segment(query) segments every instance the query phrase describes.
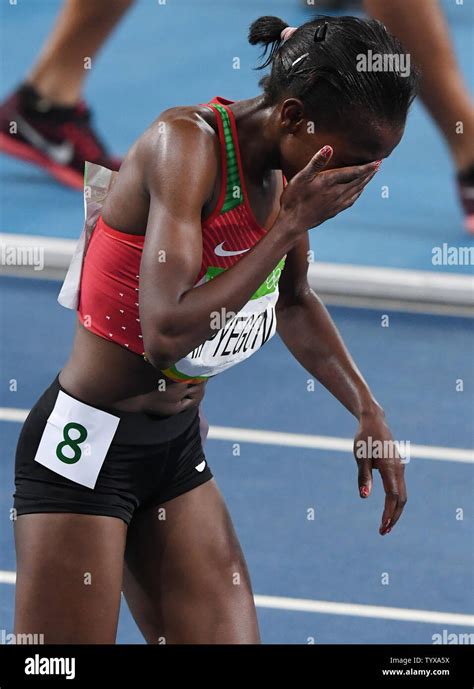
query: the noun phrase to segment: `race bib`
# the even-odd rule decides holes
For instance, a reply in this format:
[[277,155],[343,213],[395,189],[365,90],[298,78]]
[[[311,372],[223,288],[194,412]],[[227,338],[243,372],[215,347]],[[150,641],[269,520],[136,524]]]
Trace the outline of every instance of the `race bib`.
[[54,407],[49,417],[34,459],[39,463],[53,471],[75,482],[90,488],[94,488],[101,468],[118,426],[120,418],[85,404],[60,391]]

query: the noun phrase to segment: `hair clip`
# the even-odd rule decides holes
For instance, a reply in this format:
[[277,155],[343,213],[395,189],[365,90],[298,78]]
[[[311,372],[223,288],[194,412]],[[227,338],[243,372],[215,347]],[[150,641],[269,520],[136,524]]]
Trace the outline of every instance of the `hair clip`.
[[328,22],[324,22],[324,24],[319,25],[316,30],[313,38],[314,42],[321,42],[325,40],[326,35],[328,27]]
[[305,53],[299,57],[292,62],[291,67],[292,68],[301,61],[306,58],[309,54],[310,53]]

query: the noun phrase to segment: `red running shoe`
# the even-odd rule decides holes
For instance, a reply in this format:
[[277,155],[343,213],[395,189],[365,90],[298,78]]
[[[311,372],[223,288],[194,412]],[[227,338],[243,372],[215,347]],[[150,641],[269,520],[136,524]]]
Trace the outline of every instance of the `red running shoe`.
[[474,165],[464,172],[458,174],[457,179],[460,200],[464,211],[465,219],[464,223],[466,231],[474,236]]
[[77,189],[83,190],[84,165],[86,160],[102,165],[113,170],[119,169],[122,160],[110,156],[91,126],[91,112],[83,102],[71,107],[56,106],[40,96],[32,86],[26,84],[19,87],[0,107],[0,151],[20,159],[37,165],[44,169],[62,184]]

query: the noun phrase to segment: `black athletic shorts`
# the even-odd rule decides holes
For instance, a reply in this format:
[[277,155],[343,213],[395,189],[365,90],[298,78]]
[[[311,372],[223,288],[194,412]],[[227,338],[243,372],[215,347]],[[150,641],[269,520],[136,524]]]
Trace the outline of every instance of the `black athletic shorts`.
[[171,416],[159,416],[145,413],[123,412],[102,407],[97,408],[119,417],[119,424],[100,471],[94,489],[89,488],[60,475],[34,460],[47,421],[60,391],[67,392],[60,386],[59,375],[32,408],[21,430],[16,453],[14,506],[17,515],[32,513],[77,513],[118,517],[129,524],[135,512],[164,503],[210,480],[213,476],[204,454],[201,440],[198,407],[192,408]]

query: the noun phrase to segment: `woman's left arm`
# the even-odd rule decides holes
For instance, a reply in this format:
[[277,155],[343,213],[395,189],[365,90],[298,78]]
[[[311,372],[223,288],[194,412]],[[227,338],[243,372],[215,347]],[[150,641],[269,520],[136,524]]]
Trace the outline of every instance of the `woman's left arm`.
[[[359,493],[362,498],[369,497],[372,486],[372,468],[380,471],[386,495],[385,506],[379,531],[383,535],[389,532],[398,520],[406,502],[406,490],[404,478],[404,466],[397,452],[382,409],[373,396],[366,382],[348,352],[334,323],[322,302],[311,289],[307,280],[309,243],[307,233],[288,254],[284,270],[280,280],[280,295],[277,306],[277,329],[284,343],[303,367],[326,387],[360,422],[354,443],[354,453],[359,469]],[[374,447],[384,448],[385,454],[381,457],[370,454]]]

